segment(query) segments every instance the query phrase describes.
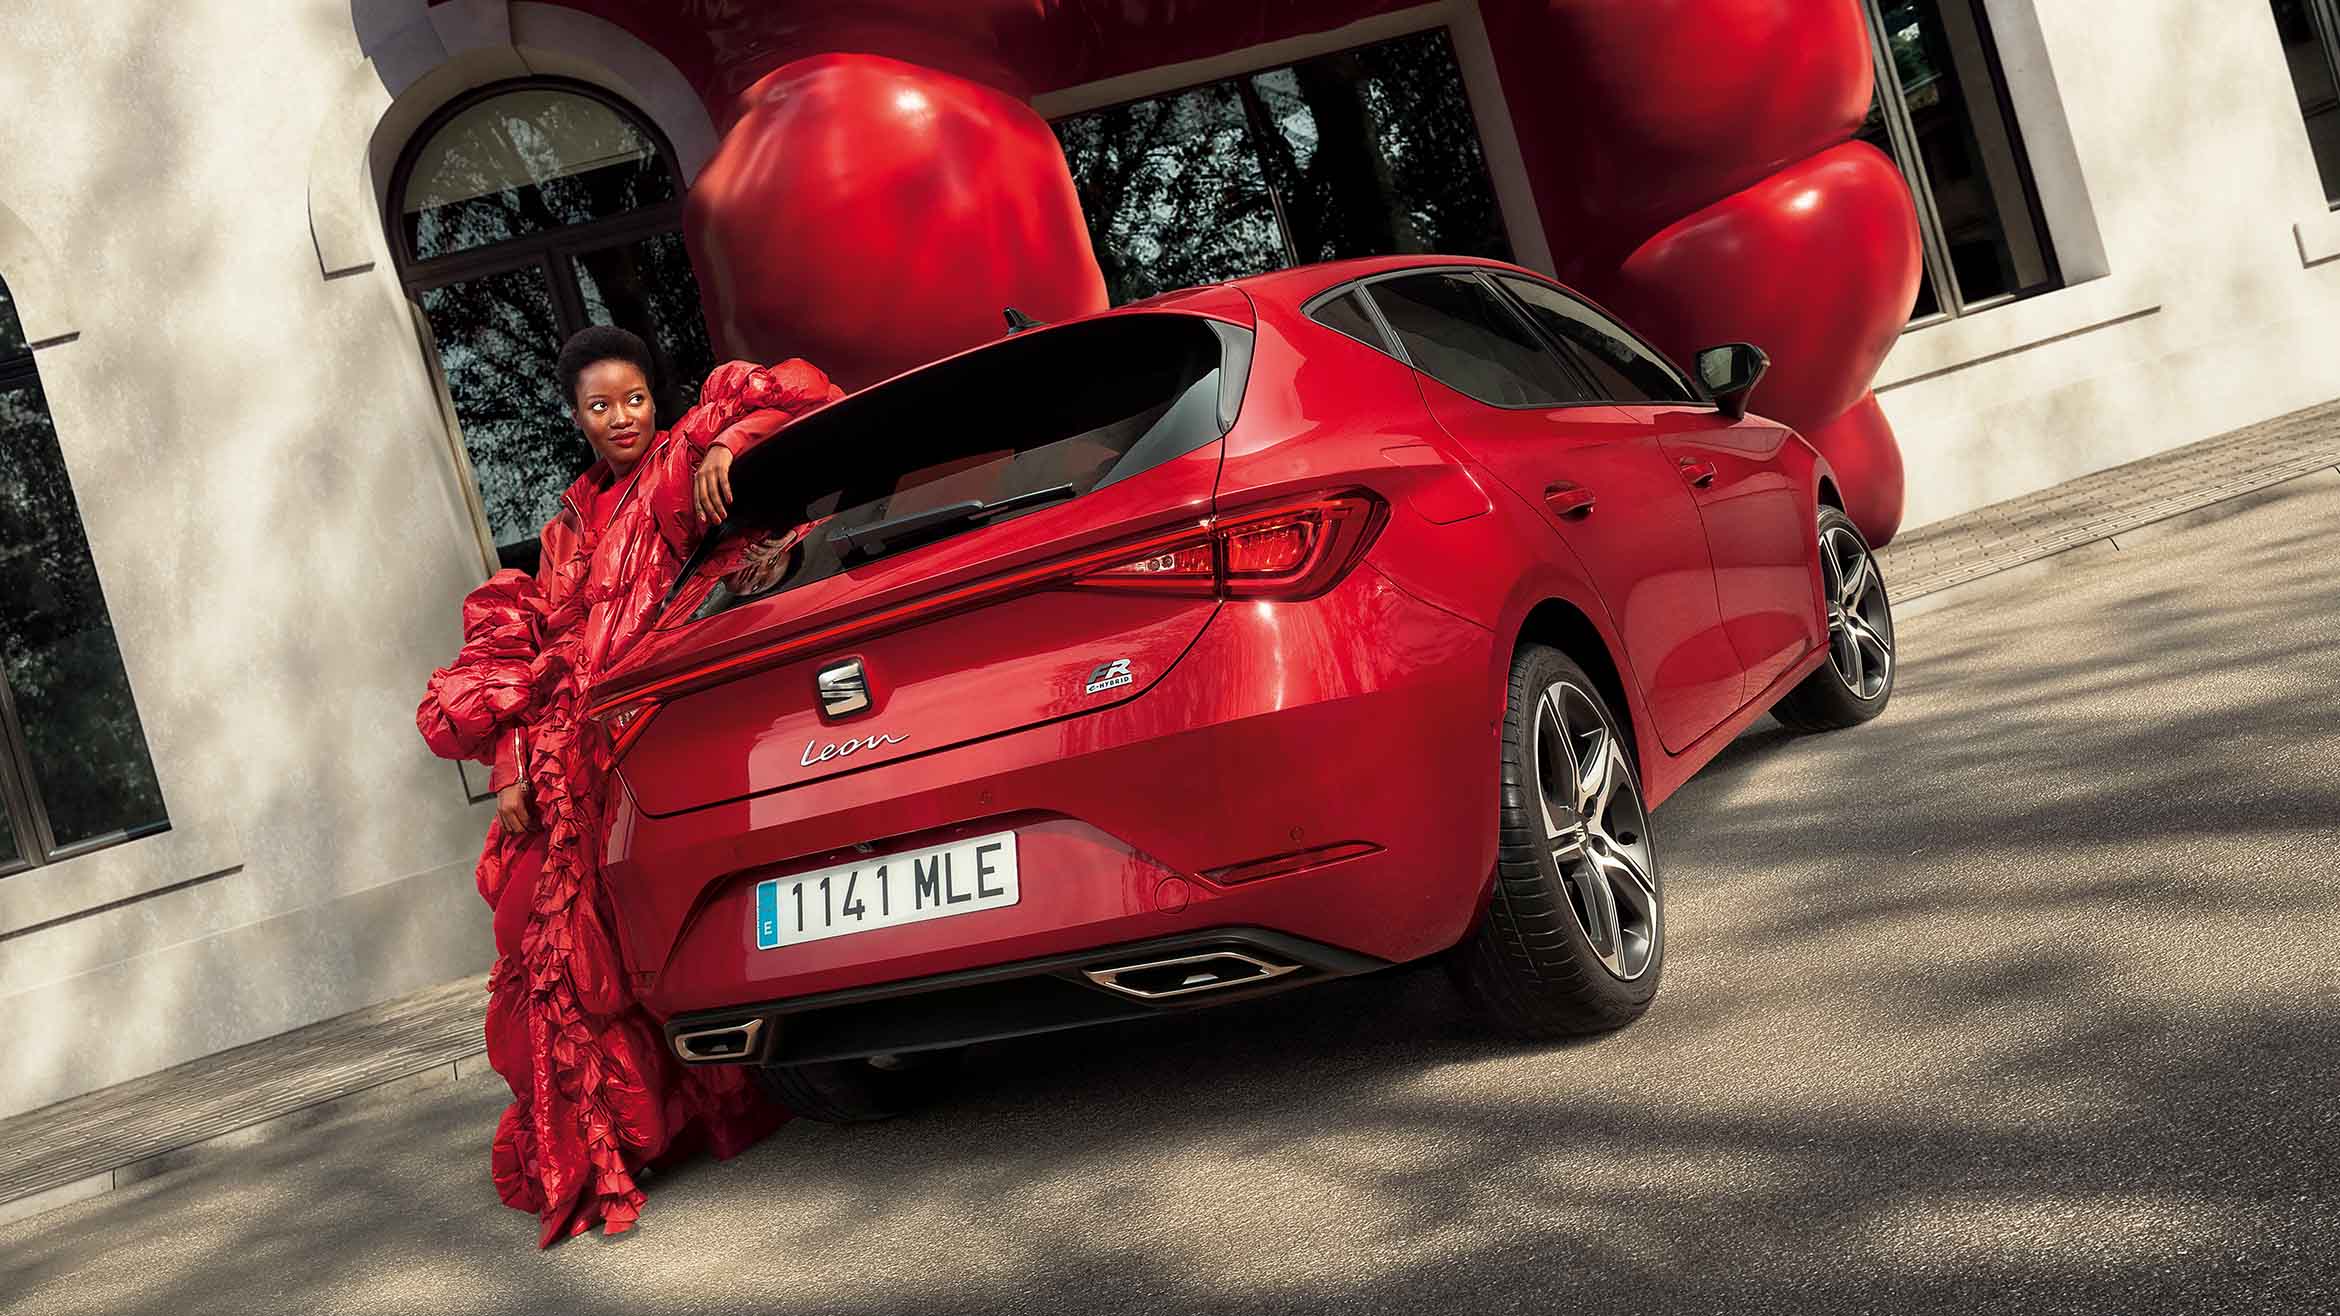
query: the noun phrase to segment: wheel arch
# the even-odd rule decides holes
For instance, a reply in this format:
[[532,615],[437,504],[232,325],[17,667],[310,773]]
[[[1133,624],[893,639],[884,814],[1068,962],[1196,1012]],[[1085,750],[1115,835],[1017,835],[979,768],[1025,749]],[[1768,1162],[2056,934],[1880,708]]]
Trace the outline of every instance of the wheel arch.
[[1584,670],[1623,723],[1634,761],[1646,778],[1650,765],[1639,704],[1602,631],[1582,609],[1564,598],[1547,598],[1530,609],[1522,621],[1512,653],[1530,642],[1548,645],[1567,655]]

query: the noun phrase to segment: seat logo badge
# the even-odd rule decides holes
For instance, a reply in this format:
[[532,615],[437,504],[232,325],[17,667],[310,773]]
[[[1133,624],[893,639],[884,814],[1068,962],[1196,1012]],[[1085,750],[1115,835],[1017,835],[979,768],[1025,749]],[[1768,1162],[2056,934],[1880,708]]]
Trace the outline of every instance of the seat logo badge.
[[1130,660],[1123,658],[1099,665],[1091,672],[1083,693],[1092,695],[1108,690],[1133,684]]
[[848,659],[820,669],[816,675],[816,687],[823,715],[831,718],[842,717],[868,709],[871,703],[868,684],[861,660]]

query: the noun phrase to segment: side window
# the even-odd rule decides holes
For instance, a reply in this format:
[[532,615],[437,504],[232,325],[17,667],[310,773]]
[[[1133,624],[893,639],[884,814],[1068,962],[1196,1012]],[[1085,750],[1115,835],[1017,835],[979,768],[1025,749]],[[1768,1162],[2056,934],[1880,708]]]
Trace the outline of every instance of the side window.
[[1530,317],[1572,356],[1610,400],[1627,403],[1676,403],[1696,401],[1696,395],[1676,372],[1617,323],[1587,305],[1547,285],[1513,276],[1499,276],[1501,283],[1520,300]]
[[1393,356],[1397,353],[1360,299],[1359,293],[1353,291],[1322,303],[1310,312],[1311,318],[1328,327]]
[[1369,294],[1396,332],[1412,365],[1451,387],[1481,401],[1502,406],[1561,405],[1594,400],[1588,387],[1538,341],[1533,331],[1483,282],[1469,274],[1427,273],[1384,280],[1369,285]]
[[0,280],[0,580],[0,756],[0,875],[166,829],[169,821],[47,401],[5,282]]

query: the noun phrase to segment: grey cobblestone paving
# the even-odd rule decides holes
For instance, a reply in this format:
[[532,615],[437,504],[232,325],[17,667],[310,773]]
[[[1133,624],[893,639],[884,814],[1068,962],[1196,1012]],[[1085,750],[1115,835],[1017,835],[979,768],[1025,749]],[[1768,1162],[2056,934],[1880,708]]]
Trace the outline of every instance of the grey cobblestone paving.
[[[319,1105],[474,1059],[482,1052],[483,981],[468,978],[0,1122],[0,1209],[44,1193],[84,1196],[146,1176],[141,1166],[164,1167],[167,1157]],[[1911,530],[1879,554],[1897,599],[1909,600],[2340,464],[2340,400]]]
[[2327,468],[2340,467],[2340,400],[2283,415],[2246,428],[1913,529],[1879,552],[1880,561],[1896,601],[1907,601]]

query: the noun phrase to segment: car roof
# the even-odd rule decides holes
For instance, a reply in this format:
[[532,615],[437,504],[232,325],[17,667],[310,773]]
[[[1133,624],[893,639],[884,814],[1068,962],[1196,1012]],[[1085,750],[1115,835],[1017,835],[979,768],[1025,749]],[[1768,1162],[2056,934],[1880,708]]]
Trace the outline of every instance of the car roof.
[[1230,285],[1286,305],[1297,306],[1327,290],[1355,280],[1406,270],[1470,266],[1515,273],[1542,280],[1549,277],[1511,262],[1471,256],[1428,254],[1410,254],[1356,258],[1311,264],[1262,273],[1230,281]]

